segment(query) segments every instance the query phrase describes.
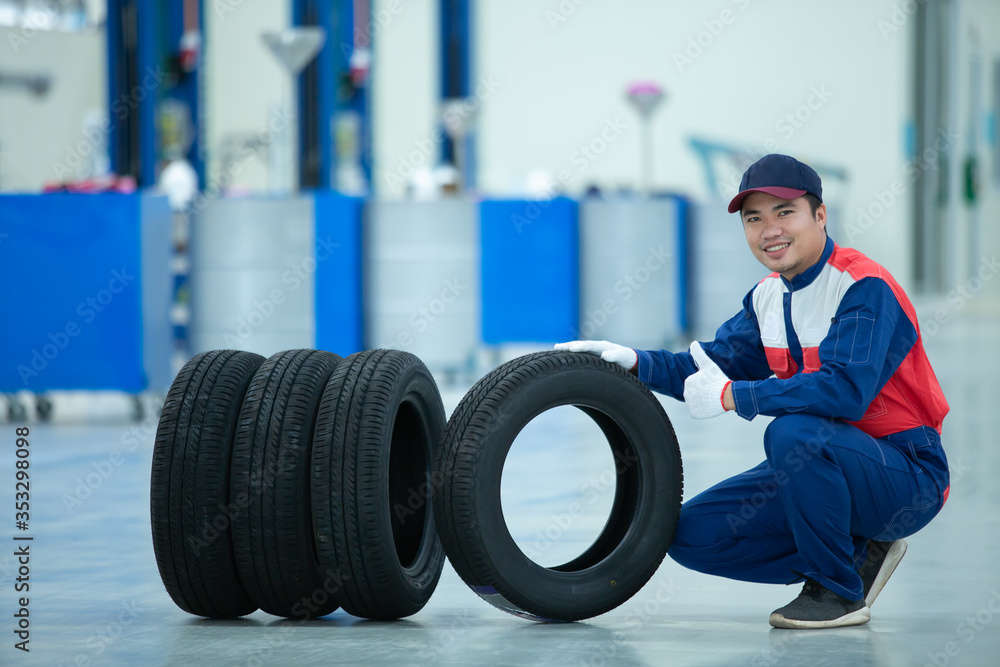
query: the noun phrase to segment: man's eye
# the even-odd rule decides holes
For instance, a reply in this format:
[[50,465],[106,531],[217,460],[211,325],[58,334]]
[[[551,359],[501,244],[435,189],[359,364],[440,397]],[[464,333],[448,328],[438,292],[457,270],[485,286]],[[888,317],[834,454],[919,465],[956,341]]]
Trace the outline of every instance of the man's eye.
[[790,210],[783,210],[778,213],[779,217],[785,215],[786,213],[789,214],[793,211]]
[[759,218],[755,216],[754,216],[747,219],[747,222],[755,222],[759,220]]

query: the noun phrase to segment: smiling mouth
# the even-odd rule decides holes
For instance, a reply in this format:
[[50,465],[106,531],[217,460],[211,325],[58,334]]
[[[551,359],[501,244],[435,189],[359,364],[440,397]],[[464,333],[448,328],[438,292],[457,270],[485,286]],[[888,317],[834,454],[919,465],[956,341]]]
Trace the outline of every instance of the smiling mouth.
[[766,248],[763,250],[767,253],[776,253],[787,248],[790,244],[790,242],[785,242],[785,243],[774,245]]

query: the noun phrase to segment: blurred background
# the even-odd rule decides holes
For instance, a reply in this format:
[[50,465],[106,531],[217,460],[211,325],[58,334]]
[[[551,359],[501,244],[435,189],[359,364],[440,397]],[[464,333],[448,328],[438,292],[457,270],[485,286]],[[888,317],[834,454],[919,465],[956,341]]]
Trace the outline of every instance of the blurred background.
[[345,355],[373,346],[410,350],[444,382],[468,383],[511,355],[576,338],[604,339],[639,348],[684,348],[693,337],[708,339],[765,271],[747,250],[738,218],[724,212],[746,166],[768,152],[788,153],[814,166],[823,178],[832,238],[883,263],[915,300],[925,340],[967,313],[998,312],[1000,232],[1000,3],[995,0],[852,0],[804,3],[791,0],[276,0],[0,0],[0,273],[4,285],[0,350],[1,421],[94,417],[99,396],[140,419],[154,411],[180,364],[205,349],[238,348],[266,354],[312,346]]

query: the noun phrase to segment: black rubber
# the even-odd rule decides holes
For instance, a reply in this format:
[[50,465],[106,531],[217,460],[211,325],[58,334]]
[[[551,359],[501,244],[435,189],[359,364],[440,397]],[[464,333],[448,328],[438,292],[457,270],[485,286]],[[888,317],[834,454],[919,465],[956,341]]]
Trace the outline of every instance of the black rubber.
[[[434,475],[439,481],[432,498],[440,536],[449,560],[467,585],[490,603],[507,612],[533,620],[574,621],[602,614],[629,600],[649,580],[667,552],[680,511],[683,481],[681,460],[675,433],[660,403],[636,377],[594,355],[564,352],[541,352],[520,357],[497,368],[471,388],[448,421]],[[516,545],[505,524],[500,501],[501,472],[512,442],[525,425],[542,412],[563,405],[574,405],[590,416],[604,432],[614,453],[617,471],[615,496],[609,519],[599,537],[583,554],[560,566],[545,568],[531,561]]]
[[332,593],[335,584],[330,574],[321,570],[315,556],[310,515],[309,471],[315,414],[328,378],[341,360],[340,356],[327,352],[305,349],[286,351],[273,355],[259,368],[250,385],[239,418],[232,460],[231,496],[248,509],[233,520],[233,543],[238,571],[251,598],[263,611],[280,616],[304,619],[324,616],[338,607]]
[[230,458],[239,413],[247,385],[265,358],[248,352],[222,350],[202,353],[189,360],[177,375],[166,396],[155,436],[150,487],[150,506],[153,547],[160,576],[169,595],[181,609],[195,615],[216,618],[234,618],[251,613],[258,608],[248,595],[238,576],[232,549],[230,525],[232,513],[241,511],[230,502]]
[[370,350],[351,355],[340,364],[328,381],[318,415],[312,455],[312,513],[318,558],[324,570],[338,573],[338,602],[350,614],[372,619],[389,620],[414,614],[426,604],[438,582],[443,567],[444,552],[437,535],[429,500],[432,463],[444,429],[445,415],[438,388],[424,364],[410,353],[388,350]]

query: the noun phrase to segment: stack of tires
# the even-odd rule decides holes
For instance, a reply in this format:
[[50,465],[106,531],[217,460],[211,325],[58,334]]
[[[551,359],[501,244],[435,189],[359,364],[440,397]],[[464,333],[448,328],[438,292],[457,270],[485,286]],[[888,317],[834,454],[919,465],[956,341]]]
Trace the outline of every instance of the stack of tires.
[[[440,394],[424,363],[409,353],[385,350],[363,351],[345,358],[318,350],[289,350],[269,357],[225,349],[198,354],[183,367],[168,392],[155,438],[151,485],[151,517],[154,551],[162,580],[173,601],[188,613],[214,618],[234,618],[259,609],[278,616],[305,619],[327,615],[339,607],[352,614],[370,619],[394,619],[414,614],[425,605],[440,578],[444,557],[431,512],[428,481],[445,422]],[[408,503],[406,513],[392,511],[401,503]],[[413,494],[423,494],[421,502],[412,502]]]
[[[424,607],[440,578],[445,553],[469,588],[501,610],[536,621],[574,621],[604,613],[628,600],[650,579],[667,552],[680,509],[683,482],[677,438],[660,403],[636,377],[594,355],[546,351],[521,357],[495,369],[471,388],[446,425],[439,391],[423,363],[410,353],[372,349],[345,358],[318,350],[291,350],[265,358],[251,353],[227,350],[202,353],[185,364],[167,395],[155,440],[151,490],[151,511],[154,551],[163,583],[176,604],[191,614],[228,619],[261,609],[274,615],[304,619],[322,616],[340,608],[356,616],[386,620],[409,616]],[[574,405],[598,423],[617,461],[615,495],[606,525],[594,543],[570,562],[548,569],[533,562],[515,545],[500,507],[500,482],[505,460],[517,434],[539,413],[563,405]]]

